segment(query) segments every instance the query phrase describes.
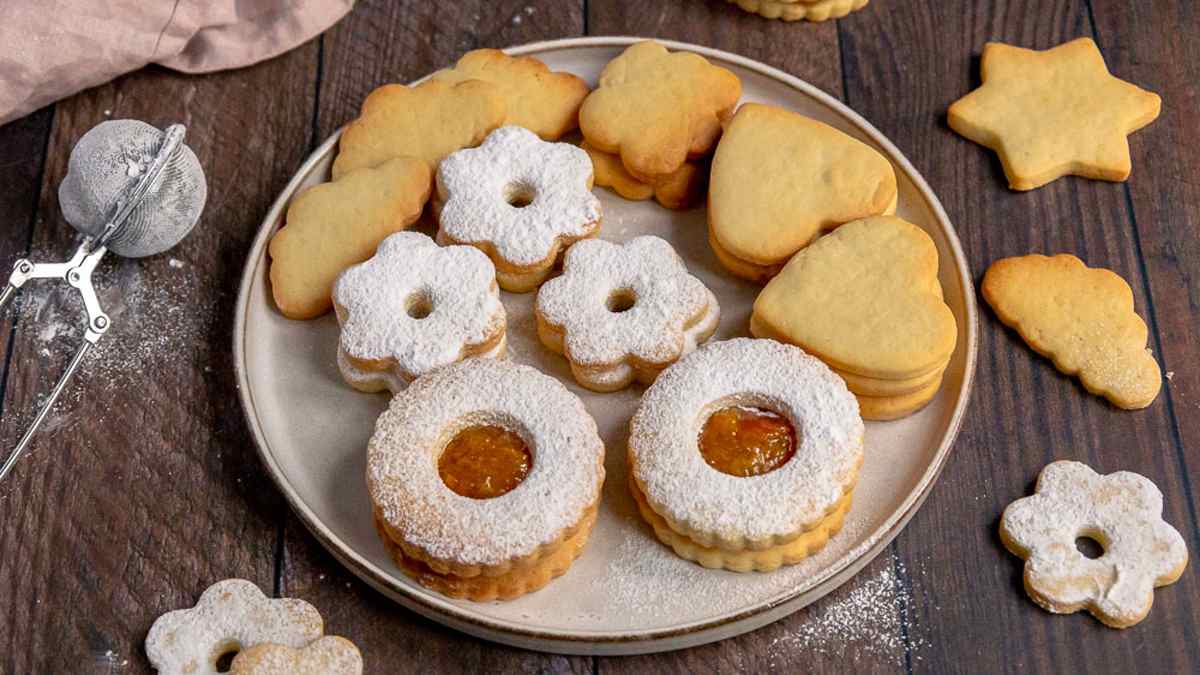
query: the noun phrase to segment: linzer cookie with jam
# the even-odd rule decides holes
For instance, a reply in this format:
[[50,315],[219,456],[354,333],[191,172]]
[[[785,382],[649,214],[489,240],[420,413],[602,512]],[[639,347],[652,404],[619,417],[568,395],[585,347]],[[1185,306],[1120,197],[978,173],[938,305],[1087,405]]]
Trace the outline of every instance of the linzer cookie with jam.
[[770,340],[741,338],[707,345],[665,370],[647,391],[631,423],[629,445],[630,487],[643,517],[651,524],[657,537],[682,557],[708,567],[740,571],[768,571],[797,562],[817,551],[842,527],[863,458],[864,425],[854,396],[827,366],[798,348]]
[[529,367],[490,359],[467,359],[420,378],[393,399],[388,410],[379,418],[368,448],[367,480],[377,530],[399,569],[419,583],[448,596],[479,601],[511,599],[543,587],[570,567],[585,545],[594,524],[604,476],[604,448],[594,422],[579,399],[557,381]]

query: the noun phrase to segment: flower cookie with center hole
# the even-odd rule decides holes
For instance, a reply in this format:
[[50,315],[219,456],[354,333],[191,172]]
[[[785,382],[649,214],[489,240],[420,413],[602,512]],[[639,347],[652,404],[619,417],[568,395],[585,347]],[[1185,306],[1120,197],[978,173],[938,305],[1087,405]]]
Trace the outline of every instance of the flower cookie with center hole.
[[539,338],[546,347],[565,356],[578,383],[592,390],[606,392],[625,388],[635,379],[649,385],[663,369],[694,350],[714,333],[721,315],[716,297],[695,277],[689,274],[681,258],[663,238],[642,235],[622,245],[596,239],[575,244],[565,256],[562,275],[545,283],[539,291],[535,310]]
[[468,244],[483,250],[494,262],[500,287],[511,292],[527,292],[536,288],[549,276],[562,251],[580,239],[595,236],[601,225],[601,202],[592,193],[593,176],[592,163],[585,151],[571,144],[545,142],[527,129],[507,125],[490,134],[480,147],[457,151],[443,161],[437,172],[437,198],[434,206],[439,218],[438,242],[445,244]]
[[299,649],[277,644],[259,644],[242,651],[233,659],[229,672],[233,675],[361,675],[363,668],[362,656],[357,647],[350,641],[336,636],[325,636]]
[[[1158,488],[1146,477],[1126,471],[1101,476],[1081,462],[1059,461],[1047,465],[1039,476],[1034,495],[1019,499],[1005,509],[1000,526],[1000,535],[1008,550],[1025,560],[1024,581],[1027,592],[1036,603],[1052,613],[1073,613],[1084,608],[1109,627],[1124,628],[1140,622],[1150,611],[1156,587],[1171,584],[1179,578],[1188,563],[1188,551],[1180,533],[1162,519],[1163,497]],[[1077,538],[1093,539],[1104,549],[1102,554],[1092,559],[1077,548]]]
[[310,604],[298,599],[271,599],[264,595],[254,583],[240,579],[228,579],[209,586],[194,607],[170,612],[159,617],[151,627],[145,643],[146,653],[152,666],[161,673],[203,675],[220,672],[217,663],[225,656],[260,644],[269,643],[294,648],[301,648],[320,638],[323,632],[323,621],[318,611]]
[[404,231],[384,239],[374,257],[345,271],[334,286],[333,300],[341,331],[338,356],[338,366],[348,384],[364,392],[399,391],[410,381],[430,371],[473,356],[496,358],[504,353],[506,342],[506,313],[500,301],[493,264],[479,250],[464,246],[440,247],[426,235]]

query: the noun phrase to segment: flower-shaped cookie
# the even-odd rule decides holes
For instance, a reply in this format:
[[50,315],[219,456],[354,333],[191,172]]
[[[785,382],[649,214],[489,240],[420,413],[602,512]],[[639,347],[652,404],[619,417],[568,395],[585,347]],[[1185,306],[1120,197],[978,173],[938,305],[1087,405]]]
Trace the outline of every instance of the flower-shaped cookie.
[[424,234],[403,231],[384,239],[373,258],[346,270],[337,281],[332,295],[341,330],[338,361],[342,374],[350,385],[362,391],[401,390],[408,382],[432,370],[471,356],[496,357],[502,355],[505,347],[506,315],[498,294],[493,264],[477,249],[464,246],[441,247]]
[[597,239],[578,243],[567,252],[562,275],[544,284],[537,295],[536,314],[539,337],[546,347],[567,357],[576,381],[595,391],[615,391],[628,385],[635,379],[648,385],[664,369],[713,335],[719,320],[718,299],[697,278],[689,274],[682,261],[668,243],[659,237],[641,236],[621,245]]
[[186,673],[197,675],[217,673],[217,662],[221,657],[259,644],[270,643],[295,648],[301,648],[320,638],[323,632],[323,621],[318,611],[308,603],[298,599],[271,599],[265,596],[254,583],[238,579],[229,579],[217,583],[207,589],[193,608],[173,611],[159,617],[151,627],[145,645],[147,655],[153,667],[161,673]]
[[[1024,584],[1032,600],[1053,613],[1072,613],[1084,608],[1108,626],[1122,628],[1136,624],[1146,616],[1152,604],[1155,587],[1170,584],[1179,578],[1188,561],[1186,546],[1178,531],[1162,519],[1162,494],[1150,480],[1138,474],[1124,471],[1102,476],[1083,463],[1060,460],[1045,467],[1038,478],[1035,495],[1014,501],[1004,512],[1000,528],[1001,539],[1010,551],[1025,559]],[[1090,559],[1076,548],[1076,538],[1090,538],[1101,545],[1103,554]]]
[[601,218],[600,202],[591,191],[593,180],[592,162],[585,151],[571,144],[545,142],[523,127],[507,126],[492,132],[480,147],[457,151],[442,162],[437,174],[439,222],[438,241],[444,244],[470,244],[484,251],[493,260],[499,285],[510,292],[529,292],[547,279],[561,251],[580,239],[593,236],[599,229]]

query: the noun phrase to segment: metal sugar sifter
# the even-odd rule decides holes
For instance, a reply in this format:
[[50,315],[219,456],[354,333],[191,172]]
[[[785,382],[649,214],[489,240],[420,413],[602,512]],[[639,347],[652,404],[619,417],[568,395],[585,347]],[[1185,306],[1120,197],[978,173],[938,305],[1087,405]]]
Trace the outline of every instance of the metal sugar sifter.
[[39,279],[60,279],[79,291],[86,312],[87,324],[84,340],[20,441],[0,468],[0,482],[7,476],[90,349],[111,328],[111,321],[101,306],[92,283],[92,273],[107,251],[131,259],[162,253],[181,241],[194,227],[206,202],[207,186],[202,168],[194,153],[183,142],[186,130],[183,125],[171,125],[164,131],[138,120],[116,120],[104,122],[87,132],[72,149],[67,173],[58,192],[64,218],[85,237],[73,256],[64,263],[36,263],[24,258],[15,262],[7,287],[0,296],[0,312],[27,281]]

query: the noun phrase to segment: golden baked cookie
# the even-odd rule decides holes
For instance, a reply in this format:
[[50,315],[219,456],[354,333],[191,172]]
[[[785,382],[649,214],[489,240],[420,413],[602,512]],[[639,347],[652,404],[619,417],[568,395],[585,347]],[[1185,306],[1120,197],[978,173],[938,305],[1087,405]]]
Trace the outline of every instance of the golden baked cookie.
[[593,525],[604,476],[604,446],[581,401],[556,380],[529,367],[495,359],[468,359],[424,375],[395,397],[378,422],[368,446],[367,483],[378,531],[401,570],[422,584],[449,595],[477,600],[508,599],[539,588],[566,569],[579,553]]
[[864,426],[856,402],[843,383],[824,364],[795,347],[768,340],[741,338],[703,346],[662,373],[646,392],[631,424],[628,446],[632,490],[660,538],[682,556],[705,565],[741,571],[764,570],[793,563],[820,547],[839,526],[862,463]]
[[945,367],[927,375],[909,379],[898,379],[892,380],[873,378],[844,371],[833,368],[834,372],[846,382],[849,389],[858,396],[885,397],[895,397],[914,393],[924,389],[942,378]]
[[277,644],[259,644],[239,652],[230,665],[229,674],[234,675],[361,675],[363,668],[363,659],[357,647],[347,639],[335,636],[325,636],[299,649]]
[[840,18],[867,5],[870,0],[725,0],[746,11],[771,19],[790,21],[806,20],[816,22]]
[[420,159],[435,171],[442,159],[456,150],[477,145],[492,131],[503,124],[508,113],[501,86],[481,80],[469,80],[455,84],[434,80],[412,87],[396,84],[384,85],[371,92],[363,102],[360,115],[345,128],[339,141],[339,150],[332,169],[334,181],[353,169],[376,166],[392,158],[404,156]]
[[1004,323],[1015,329],[1036,352],[1051,359],[1061,372],[1077,376],[1088,391],[1105,397],[1116,406],[1127,409],[1145,408],[1155,400],[1161,387],[1161,371],[1147,347],[1148,328],[1135,312],[1132,290],[1125,280],[1110,270],[1088,267],[1073,255],[1061,254],[1051,257],[1032,255],[1001,259],[990,266],[984,277],[981,289],[985,299]]
[[896,176],[890,162],[873,148],[827,125],[794,112],[762,104],[743,104],[728,126],[714,156],[710,178],[708,218],[711,244],[719,260],[736,275],[763,283],[775,274],[788,259],[822,232],[860,218],[894,212],[897,198]]
[[432,75],[430,79],[455,84],[472,79],[488,81],[498,86],[507,106],[504,124],[521,126],[532,131],[544,140],[555,141],[578,126],[578,113],[580,105],[589,92],[588,84],[571,73],[551,71],[541,60],[528,56],[512,57],[496,49],[479,49],[465,53],[453,68],[441,70]]
[[[1047,465],[1039,475],[1034,495],[1016,500],[1005,509],[1000,524],[1000,537],[1010,552],[1025,560],[1023,580],[1028,595],[1040,606],[1053,613],[1072,613],[1085,609],[1109,627],[1125,628],[1140,622],[1150,611],[1156,588],[1176,582],[1186,567],[1189,555],[1182,535],[1162,518],[1163,496],[1155,484],[1144,476],[1126,471],[1100,475],[1081,462],[1059,461]],[[1077,549],[1077,538],[1088,538],[1101,546],[1102,554],[1092,559]]]
[[944,369],[955,347],[958,332],[955,317],[943,300],[938,277],[938,252],[931,238],[920,228],[892,215],[860,220],[844,225],[797,253],[756,298],[751,319],[751,333],[797,345],[841,371],[883,380],[913,380]]
[[602,219],[600,201],[591,191],[593,183],[592,164],[585,151],[571,144],[545,142],[523,127],[505,126],[492,133],[480,147],[457,151],[440,164],[437,175],[438,243],[476,246],[490,258],[496,267],[498,284],[505,290],[520,293],[535,290],[550,274],[566,249],[577,241],[597,235]]
[[680,210],[688,209],[703,203],[707,192],[708,174],[708,161],[687,161],[677,170],[654,185],[641,182],[626,171],[618,156],[599,151],[585,141],[579,146],[587,152],[593,163],[595,184],[610,188],[624,199],[638,201],[654,198],[659,204],[669,209]]
[[289,205],[284,226],[273,236],[269,245],[271,288],[276,305],[285,316],[295,319],[311,319],[322,315],[331,309],[331,292],[336,278],[343,270],[370,257],[385,238],[412,225],[419,217],[430,193],[432,175],[425,163],[413,158],[402,157],[387,161],[375,168],[365,168],[347,173],[338,181],[317,185],[300,192]]
[[899,419],[915,413],[924,408],[936,395],[942,385],[942,376],[940,372],[934,379],[920,389],[904,394],[888,396],[873,396],[856,393],[861,415],[865,420],[880,421],[889,421]]
[[1132,169],[1127,136],[1156,119],[1161,109],[1161,97],[1111,75],[1096,44],[1089,38],[1080,38],[1041,52],[993,42],[985,45],[981,62],[982,86],[949,106],[948,121],[951,128],[966,138],[997,151],[1012,190],[1032,190],[1067,174],[1112,181],[1126,181]]
[[700,55],[687,52],[672,53],[655,41],[642,41],[631,46],[602,69],[598,86],[585,100],[580,110],[580,128],[588,143],[600,151],[619,155],[626,170],[639,181],[656,184],[675,172],[690,158],[702,157],[710,152],[721,133],[722,123],[727,120],[741,94],[741,82],[732,72],[712,64]]

